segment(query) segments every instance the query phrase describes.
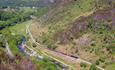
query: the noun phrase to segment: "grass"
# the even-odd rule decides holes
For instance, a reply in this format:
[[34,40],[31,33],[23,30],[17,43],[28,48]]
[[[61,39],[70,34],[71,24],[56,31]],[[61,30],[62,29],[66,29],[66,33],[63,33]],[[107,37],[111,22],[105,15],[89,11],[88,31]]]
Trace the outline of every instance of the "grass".
[[12,33],[19,34],[26,35],[26,25],[30,23],[31,23],[32,20],[31,20],[24,22],[11,27],[9,27],[9,29]]
[[38,18],[42,16],[42,15],[48,11],[48,8],[46,7],[41,7],[43,8],[39,7],[37,10],[36,14],[35,14]]
[[113,63],[107,66],[106,65],[106,70],[115,70],[115,62],[113,62]]
[[[53,15],[56,17],[51,20],[49,20],[49,22],[51,25],[48,26],[50,26],[54,29],[55,27],[58,28],[55,26],[62,25],[62,27],[68,24],[69,23],[70,23],[75,20],[75,18],[81,14],[85,13],[86,12],[91,11],[91,10],[94,6],[94,4],[90,4],[94,2],[94,0],[90,0],[84,1],[86,0],[80,0],[79,3],[77,3],[78,1],[74,3],[72,3],[72,4],[65,7],[60,8],[56,9],[56,11],[54,13],[56,12],[57,13]],[[55,24],[56,25],[51,26],[53,25],[51,24]]]
[[16,26],[11,26],[4,29],[0,31],[1,32],[4,34],[5,33],[9,31],[12,35],[13,32],[15,35],[26,35],[26,25],[30,23],[31,23],[32,20],[31,20],[21,23],[14,25]]
[[[22,23],[14,25],[16,26],[11,26],[4,29],[0,31],[0,34],[1,32],[4,36],[5,34],[5,37],[9,44],[10,48],[14,54],[21,54],[18,49],[16,45],[17,45],[17,41],[19,41],[20,40],[22,36],[26,36],[26,25],[31,22],[31,20],[29,21],[28,21]],[[13,34],[13,35],[12,36],[12,34]]]
[[[23,23],[17,24],[17,25],[6,28],[0,31],[1,32],[6,35],[8,36],[6,37],[8,41],[10,48],[15,56],[15,54],[17,54],[21,56],[22,57],[23,57],[22,53],[19,51],[16,45],[16,39],[20,39],[20,37],[24,35],[25,37],[26,35],[26,27],[30,22],[31,24],[31,20],[29,21],[27,21]],[[56,66],[52,61],[50,61],[46,58],[43,60],[37,60],[34,58],[32,58],[32,63],[35,64],[37,69],[44,70],[61,70],[61,68]],[[14,33],[16,35],[11,35],[11,33]],[[18,61],[17,62],[18,64]]]
[[[53,18],[52,18],[49,20],[48,21],[46,25],[47,28],[48,26],[49,30],[49,31],[44,34],[43,33],[42,39],[39,40],[43,40],[45,41],[44,44],[48,45],[53,43],[53,45],[55,40],[53,40],[55,34],[60,32],[61,31],[62,31],[69,25],[74,21],[75,21],[76,17],[79,16],[79,15],[92,10],[93,7],[94,9],[94,4],[90,4],[94,2],[93,0],[92,1],[90,0],[84,1],[86,0],[80,0],[80,3],[75,3],[70,6],[70,5],[66,7],[62,7],[55,10],[53,14]],[[112,32],[111,31],[107,31],[106,27],[103,29],[103,26],[101,26],[102,29],[98,30],[98,32],[94,34],[92,30],[91,33],[93,33],[91,37],[92,41],[94,38],[95,46],[91,46],[90,49],[92,48],[93,49],[93,53],[97,56],[96,57],[100,58],[101,55],[106,56],[106,54],[104,53],[102,53],[103,45],[104,47],[108,46],[109,43],[104,43],[103,39],[105,38],[103,37],[107,37],[109,40],[109,37],[111,42],[111,38],[114,38],[114,36]],[[113,67],[115,67],[113,63],[112,66],[111,64],[108,68],[107,66],[107,70],[111,69],[111,67],[114,69]],[[98,34],[101,32],[103,32],[103,34]],[[93,59],[92,57],[92,60],[96,60],[96,58]],[[109,59],[107,58],[106,58],[105,61]],[[81,6],[79,8],[78,4]],[[102,62],[100,65],[103,64]],[[61,13],[60,11],[61,9]],[[90,32],[89,30],[88,32]]]
[[79,16],[85,13],[86,12],[92,11],[92,8],[94,8],[94,0],[86,0],[88,1],[84,0],[79,0],[81,1],[77,1],[64,7],[62,6],[57,8],[53,10],[52,11],[54,12],[50,12],[49,17],[50,18],[52,18],[45,22],[49,24],[45,24],[48,29],[49,29],[48,32],[44,33],[41,38],[43,38],[40,40],[46,40],[45,43],[46,44],[51,44],[55,41],[53,39],[53,35],[55,35],[57,33],[62,31],[67,28],[67,26],[76,20],[78,16]]
[[42,70],[61,70],[61,68],[56,66],[53,62],[49,61],[48,58],[46,58],[42,60],[37,60],[34,58],[32,58],[33,65],[34,64],[35,64],[37,68],[37,69]]
[[60,62],[61,63],[65,65],[66,63],[67,65],[66,66],[70,67],[71,70],[72,68],[72,70],[76,68],[76,64],[71,64],[71,63],[66,61],[63,59],[52,54],[48,52],[44,54],[47,56],[48,55],[52,56],[50,57],[54,59],[55,59],[55,60]]
[[[49,52],[46,53],[41,50],[42,49],[37,48],[38,47],[40,46],[38,46],[35,48],[31,47],[32,48],[38,52],[36,53],[38,53],[46,58],[46,57],[50,57],[47,55],[49,55],[56,60],[60,61],[60,62],[69,64],[69,66],[71,65],[73,67],[77,67],[73,64],[68,63],[70,62],[67,62],[64,60],[58,57],[53,55]],[[42,62],[43,62],[43,61],[42,60]]]

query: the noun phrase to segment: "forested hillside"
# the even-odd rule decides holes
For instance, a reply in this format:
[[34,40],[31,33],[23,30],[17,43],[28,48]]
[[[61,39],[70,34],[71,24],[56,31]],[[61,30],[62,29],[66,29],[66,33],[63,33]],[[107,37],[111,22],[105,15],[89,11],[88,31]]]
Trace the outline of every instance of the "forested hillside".
[[16,25],[18,23],[20,23],[26,21],[30,19],[30,15],[33,13],[29,13],[17,12],[10,12],[0,11],[0,30],[6,27]]
[[0,0],[0,7],[5,7],[9,6],[15,8],[15,6],[18,7],[34,7],[32,6],[37,7],[45,7],[54,6],[55,4],[55,6],[60,3],[65,2],[65,3],[69,1],[73,1],[71,0],[66,1],[62,0]]

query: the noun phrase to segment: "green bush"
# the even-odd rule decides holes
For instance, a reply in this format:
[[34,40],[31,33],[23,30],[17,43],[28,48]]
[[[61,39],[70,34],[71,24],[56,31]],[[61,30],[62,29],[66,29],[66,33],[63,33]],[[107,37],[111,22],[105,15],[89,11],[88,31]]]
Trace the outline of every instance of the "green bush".
[[99,58],[99,61],[104,62],[105,62],[105,56],[104,58],[103,56]]
[[97,65],[101,64],[99,62],[99,60],[96,60],[96,65]]
[[86,66],[86,64],[84,63],[80,63],[80,66],[85,68]]
[[38,46],[34,43],[31,45],[34,47]]

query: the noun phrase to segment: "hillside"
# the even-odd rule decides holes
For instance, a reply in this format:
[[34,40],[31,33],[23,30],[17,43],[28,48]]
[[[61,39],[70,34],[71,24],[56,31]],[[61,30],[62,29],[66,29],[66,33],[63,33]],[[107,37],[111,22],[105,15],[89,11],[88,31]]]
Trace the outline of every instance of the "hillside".
[[[31,16],[32,14],[34,15],[41,16],[42,16],[44,12],[44,10],[41,10],[45,8],[40,8],[40,12],[39,9],[37,12],[33,14],[33,12],[35,11],[31,8],[26,7],[19,10],[18,10],[14,8],[13,10],[11,9],[10,8],[5,10],[4,8],[2,9],[0,9],[0,70],[42,70],[44,69],[49,70],[47,69],[56,70],[60,70],[61,66],[60,64],[56,65],[53,60],[48,58],[49,57],[42,56],[38,53],[34,54],[34,56],[31,56],[32,53],[30,53],[34,51],[30,50],[29,51],[28,48],[21,48],[25,46],[23,45],[22,44],[23,39],[26,43],[27,41],[27,43],[24,44],[27,44],[30,48],[32,45],[33,44],[28,44],[28,37],[29,38],[26,28],[28,24],[29,25],[30,24],[32,20]],[[40,56],[42,57],[40,60]],[[26,52],[25,52],[26,50],[28,51]],[[30,54],[30,55],[28,54],[29,52]],[[46,13],[46,10],[45,11]]]
[[[61,3],[65,4],[66,3],[69,1],[73,1],[71,0],[66,1],[62,0],[0,0],[0,8],[3,7],[7,7],[7,6],[15,8],[15,6],[18,7],[50,7],[53,6],[51,7],[58,5],[60,3]],[[64,3],[63,2],[64,2],[66,2]]]
[[115,70],[115,1],[113,0],[0,0],[0,70]]
[[51,10],[38,20],[38,22],[34,22],[34,23],[32,26],[31,31],[34,36],[34,37],[36,40],[38,42],[45,45],[49,48],[67,55],[72,56],[78,56],[83,59],[88,61],[96,65],[98,65],[108,70],[114,70],[115,63],[114,62],[115,56],[114,49],[115,51],[114,44],[115,46],[114,42],[115,36],[114,37],[115,19],[115,12],[114,14],[115,8],[115,1],[113,0],[107,1],[109,0],[96,0],[98,1],[92,0],[75,0],[68,3],[61,2],[65,4],[61,4],[60,2],[60,5]]

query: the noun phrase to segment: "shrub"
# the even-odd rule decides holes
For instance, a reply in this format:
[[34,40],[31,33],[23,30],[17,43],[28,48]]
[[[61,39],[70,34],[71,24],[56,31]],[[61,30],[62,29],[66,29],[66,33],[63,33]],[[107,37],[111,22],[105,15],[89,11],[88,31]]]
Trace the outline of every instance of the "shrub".
[[105,58],[104,57],[100,57],[99,61],[104,62],[105,62]]
[[36,47],[36,44],[34,43],[31,45],[34,47]]
[[80,63],[80,66],[85,68],[86,66],[86,64],[84,63]]
[[99,60],[96,60],[96,65],[97,65],[101,64],[99,62]]

